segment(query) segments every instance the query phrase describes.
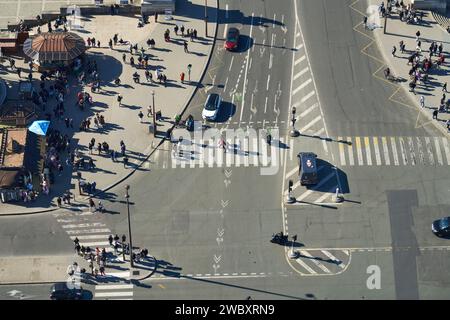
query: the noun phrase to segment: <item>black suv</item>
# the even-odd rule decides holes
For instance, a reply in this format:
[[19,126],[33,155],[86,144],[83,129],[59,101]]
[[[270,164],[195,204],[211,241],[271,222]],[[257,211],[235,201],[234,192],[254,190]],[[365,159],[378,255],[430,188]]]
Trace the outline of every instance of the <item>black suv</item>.
[[317,155],[313,153],[309,152],[300,152],[297,156],[299,160],[299,177],[301,186],[308,185],[314,185],[318,183],[318,178],[316,160]]
[[59,283],[55,283],[51,288],[50,295],[50,299],[53,300],[79,300],[82,298],[83,290],[82,288],[78,289],[74,288],[75,289],[68,288],[67,284],[65,282],[61,282]]

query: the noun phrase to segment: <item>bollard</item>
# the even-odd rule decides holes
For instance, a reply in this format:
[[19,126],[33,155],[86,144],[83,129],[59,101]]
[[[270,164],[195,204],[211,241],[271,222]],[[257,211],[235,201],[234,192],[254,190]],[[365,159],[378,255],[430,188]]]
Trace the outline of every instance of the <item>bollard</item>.
[[334,196],[333,197],[334,202],[336,203],[340,203],[344,201],[344,199],[343,195],[339,194],[339,188],[336,188],[336,192]]

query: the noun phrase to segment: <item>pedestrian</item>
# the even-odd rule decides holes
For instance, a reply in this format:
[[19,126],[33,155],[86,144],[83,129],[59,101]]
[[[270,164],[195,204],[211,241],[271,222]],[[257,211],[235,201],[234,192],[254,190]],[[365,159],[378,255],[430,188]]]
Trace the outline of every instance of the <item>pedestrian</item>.
[[442,88],[442,92],[448,92],[447,89],[447,82],[445,82],[444,84],[443,82]]
[[185,53],[189,53],[188,49],[188,45],[187,41],[184,41],[184,51]]
[[102,151],[102,144],[99,142],[97,145],[98,155],[100,155]]
[[420,100],[420,104],[423,109],[425,106],[425,99],[423,95],[421,95]]
[[162,76],[162,80],[164,84],[165,88],[166,87],[167,81],[167,77],[164,73]]
[[64,120],[65,122],[66,128],[69,128],[69,118],[66,117]]
[[128,164],[129,159],[127,159],[129,158],[125,156],[123,159],[123,164],[125,169],[126,168]]
[[174,30],[176,35],[178,35],[178,29],[179,31],[178,25],[175,25]]
[[446,125],[449,132],[450,132],[450,120],[449,118],[446,122]]
[[119,104],[119,107],[123,106],[122,105],[122,101],[123,97],[119,94],[117,97],[117,100]]
[[421,34],[419,30],[416,32],[416,42],[420,41],[419,40],[419,38]]
[[152,115],[152,108],[153,107],[149,106],[147,108],[147,117],[149,117],[149,119]]
[[150,82],[150,78],[151,72],[150,74],[149,70],[145,70],[145,75],[147,82]]
[[142,120],[144,115],[141,110],[140,112],[139,110],[138,116],[140,120],[140,123],[142,123]]
[[97,43],[97,47],[100,47],[100,41],[98,39]]
[[183,37],[184,35],[184,33],[185,29],[183,24],[180,29],[180,30],[182,34]]
[[395,55],[397,48],[396,50],[396,46],[393,46],[392,51],[391,52],[393,57],[397,57]]
[[155,23],[157,23],[158,15],[157,11],[155,14]]
[[125,156],[126,148],[126,146],[122,140],[121,139],[120,144],[122,156]]
[[404,46],[404,42],[402,39],[399,43],[399,48],[402,54],[403,52],[404,54],[404,49],[403,44]]
[[184,83],[185,75],[185,74],[183,71],[180,75],[181,84],[182,83]]
[[438,111],[436,108],[433,112],[433,119],[439,120],[438,119]]
[[96,209],[96,207],[94,202],[91,197],[90,199],[89,197],[89,202],[90,212],[94,212]]
[[114,163],[116,159],[116,152],[113,150],[111,150],[111,158]]
[[443,46],[442,42],[440,42],[438,47],[439,55],[441,55],[443,50]]
[[17,68],[17,73],[19,77],[20,79],[21,77],[21,68]]
[[193,32],[194,36],[194,39],[197,39],[197,31],[195,28]]
[[122,58],[124,65],[126,62],[126,55],[127,54],[123,53]]
[[61,207],[62,203],[62,201],[61,197],[57,197],[57,203],[58,207]]

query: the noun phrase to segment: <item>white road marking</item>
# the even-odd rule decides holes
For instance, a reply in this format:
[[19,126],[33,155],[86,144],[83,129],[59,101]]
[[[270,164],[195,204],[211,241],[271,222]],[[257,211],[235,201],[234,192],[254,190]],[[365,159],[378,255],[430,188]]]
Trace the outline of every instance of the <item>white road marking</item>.
[[433,150],[430,138],[429,137],[425,137],[425,144],[427,153],[428,153],[430,164],[434,166],[435,164],[435,162],[433,154],[434,153]]
[[99,285],[95,286],[95,290],[116,290],[129,289],[133,289],[133,284],[122,284],[118,285]]
[[304,82],[299,86],[292,92],[292,95],[294,95],[300,91],[302,89],[312,82],[312,79],[310,78]]
[[264,113],[266,113],[267,109],[268,98],[266,95],[265,102]]
[[315,95],[316,92],[314,90],[310,92],[299,101],[302,103],[304,103],[306,100]]
[[299,264],[304,268],[310,273],[313,274],[317,274],[317,272],[316,272],[305,263],[299,258],[298,259],[297,257],[296,262]]
[[246,137],[244,139],[244,150],[243,150],[246,155],[244,155],[244,166],[247,167],[249,166],[249,139],[250,138]]
[[363,165],[365,163],[363,162],[362,147],[360,137],[355,137],[356,149],[357,153],[358,163],[359,165]]
[[295,48],[298,50],[299,50],[305,45],[303,44],[304,43],[300,44]]
[[107,225],[106,224],[97,222],[93,222],[95,223],[88,223],[74,224],[62,225],[63,230],[64,229],[79,228],[98,227],[102,227]]
[[[383,152],[385,163],[386,165],[390,165],[390,162],[389,151],[386,137],[381,137],[381,140],[383,148]],[[393,139],[392,137],[391,139]]]
[[[400,147],[402,155],[403,166],[408,164],[408,158],[406,152],[406,148],[404,142],[403,137],[399,137]],[[394,142],[393,146],[394,144],[395,146],[395,140],[393,140]],[[394,139],[395,138],[390,138],[393,139]]]
[[267,80],[266,90],[269,90],[270,76],[270,75],[269,73]]
[[297,167],[293,169],[287,173],[285,177],[286,179],[298,171],[298,168]]
[[318,116],[310,122],[307,125],[300,129],[300,132],[304,132],[305,131],[312,126],[321,119],[321,116],[320,115]]
[[234,163],[236,167],[240,167],[241,161],[242,145],[241,140],[240,142],[236,136],[235,141],[236,146],[237,144],[237,151],[235,155]]
[[335,172],[332,172],[326,177],[322,180],[321,179],[320,183],[313,187],[315,188],[313,189],[308,190],[297,198],[297,201],[300,201],[304,199],[311,194],[317,190],[319,190],[321,186],[325,184],[329,180],[335,176]]
[[330,189],[330,190],[320,197],[315,201],[313,202],[315,203],[319,203],[323,202],[326,198],[333,196],[333,195],[336,190],[337,186],[334,186],[334,187]]
[[364,141],[367,160],[367,165],[371,166],[372,164],[371,154],[370,143],[369,137],[364,137]]
[[317,103],[313,104],[313,105],[309,107],[299,115],[297,116],[297,120],[299,120],[305,116],[313,110],[318,107],[318,103]]
[[[341,263],[337,265],[342,269],[344,269],[346,265],[343,263],[328,251],[324,250],[321,250],[321,252],[327,256],[329,258],[334,261],[340,261]],[[348,253],[347,254],[348,256]]]
[[80,240],[97,239],[106,239],[107,237],[108,236],[104,235],[94,234],[96,235],[92,235],[74,236],[70,236],[70,239],[73,240],[76,238],[78,238]]
[[224,29],[223,37],[225,40],[227,31],[228,27],[228,24],[225,24]]
[[373,141],[374,151],[375,155],[376,163],[378,166],[382,164],[381,161],[381,157],[379,147],[378,139],[377,137],[373,137]]
[[275,13],[273,19],[272,22],[273,20],[272,28],[275,28],[276,14]]
[[[346,166],[345,152],[344,145],[343,143],[339,142],[338,143],[339,147],[340,161],[340,165],[342,166]],[[338,137],[338,141],[342,141],[343,139],[342,137]]]
[[66,233],[69,234],[81,234],[98,233],[111,233],[111,230],[107,228],[102,228],[104,229],[92,229],[74,230],[66,230]]
[[260,141],[260,145],[261,157],[263,167],[268,165],[268,154],[267,149],[268,151],[267,144],[264,140],[261,139]]
[[325,128],[321,128],[316,132],[312,134],[315,136],[319,136],[323,133],[325,132]]
[[234,59],[234,57],[233,55],[230,63],[229,70],[230,72],[231,70]]
[[[250,54],[250,50],[248,50],[247,53],[246,64],[243,87],[242,102],[241,106],[241,110],[240,121],[242,121],[244,106],[245,108],[245,98],[247,81],[248,69],[248,65]],[[250,43],[250,39],[252,38],[252,32],[253,26],[254,14],[252,11],[251,22],[250,31],[247,46],[248,47]]]
[[250,152],[251,154],[251,159],[250,164],[254,166],[258,166],[258,140],[257,138],[253,138],[253,140],[251,144],[253,148],[252,149]]
[[424,156],[422,140],[421,141],[420,137],[416,137],[417,142],[417,146],[419,153],[420,162],[421,164],[425,164],[425,156]]
[[311,258],[313,259],[310,259],[313,263],[323,271],[327,273],[331,273],[329,269],[327,268],[321,263],[315,259],[314,258],[309,252],[302,250],[300,250],[300,254],[304,256],[306,256]]
[[394,137],[391,137],[391,146],[393,155],[394,163],[395,166],[399,166],[400,164],[398,156],[398,154],[396,146],[396,141]]
[[86,242],[80,241],[79,244],[84,246],[87,247],[96,247],[105,246],[109,246],[109,241],[90,242]]
[[450,150],[448,142],[448,139],[444,137],[442,137],[443,147],[444,145],[444,150],[447,160],[447,164],[450,165]]
[[440,146],[438,137],[434,137],[435,147],[436,151],[437,159],[439,165],[443,165],[443,159]]
[[126,271],[122,272],[105,272],[106,276],[106,277],[110,277],[125,278],[130,276],[130,271]]
[[353,143],[351,137],[347,137],[348,147],[349,163],[350,166],[354,166],[355,163],[354,162],[353,145]]
[[293,79],[294,80],[295,80],[301,76],[309,70],[309,67],[308,66],[306,67],[295,75]]
[[127,292],[95,292],[94,297],[100,298],[103,297],[120,297],[133,296],[133,292],[131,291]]
[[294,66],[295,66],[300,63],[306,59],[306,56],[304,55],[302,56],[296,60],[295,59]]
[[407,139],[410,153],[411,159],[411,163],[414,167],[415,166],[417,161],[416,160],[414,146],[413,139],[412,137],[408,137]]
[[228,5],[228,4],[226,4],[225,9],[226,10],[225,13],[225,17],[227,20],[229,16]]

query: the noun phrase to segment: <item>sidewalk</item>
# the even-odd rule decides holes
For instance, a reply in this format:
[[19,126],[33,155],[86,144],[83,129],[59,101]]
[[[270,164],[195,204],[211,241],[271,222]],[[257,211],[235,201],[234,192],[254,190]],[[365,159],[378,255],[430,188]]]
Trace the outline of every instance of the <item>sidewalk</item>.
[[[378,76],[384,79],[383,70],[387,67],[391,68],[391,73],[396,77],[402,78],[406,80],[400,83],[403,88],[406,92],[410,91],[409,85],[410,80],[408,73],[412,66],[407,64],[408,58],[416,49],[415,33],[420,30],[421,50],[422,48],[421,61],[425,58],[429,57],[429,48],[432,41],[443,43],[443,53],[445,57],[445,61],[439,70],[434,67],[429,72],[429,79],[425,84],[422,82],[416,86],[415,90],[416,94],[412,93],[408,93],[415,103],[415,106],[409,106],[417,109],[422,114],[421,121],[416,122],[416,127],[423,126],[431,122],[445,134],[450,134],[446,126],[446,122],[450,117],[450,113],[446,112],[439,112],[438,116],[438,120],[434,120],[432,115],[434,110],[439,109],[441,99],[444,93],[446,94],[446,102],[450,97],[450,93],[442,92],[442,84],[446,82],[450,85],[450,36],[434,19],[430,11],[423,11],[423,21],[418,25],[400,21],[398,13],[392,13],[387,22],[386,34],[383,34],[383,30],[384,18],[381,18],[382,25],[374,31],[376,40],[385,60],[389,64],[378,71]],[[402,39],[407,47],[405,53],[401,53],[399,49],[399,43]],[[422,95],[425,100],[425,108],[421,108],[419,100]],[[394,58],[391,53],[394,45],[397,50]],[[370,0],[370,4],[375,5],[379,5],[378,1]],[[437,60],[437,56],[433,55],[433,62]],[[405,1],[406,6],[410,1]]]
[[[89,86],[85,89],[93,97],[93,105],[82,111],[75,105],[76,95],[80,90],[77,80],[73,77],[69,78],[70,92],[64,103],[66,111],[63,117],[73,118],[73,128],[66,128],[64,120],[57,120],[52,117],[51,128],[68,135],[71,140],[71,151],[78,149],[87,160],[92,157],[96,168],[91,172],[82,168],[82,180],[91,183],[95,181],[97,190],[108,190],[125,179],[136,170],[146,171],[139,166],[159,144],[169,128],[173,126],[174,115],[182,113],[191,98],[207,66],[215,38],[218,1],[209,1],[208,39],[204,37],[203,4],[202,0],[180,1],[172,21],[164,21],[164,15],[159,15],[157,24],[150,16],[149,23],[143,28],[137,28],[137,17],[115,16],[97,16],[84,19],[84,30],[77,32],[83,38],[93,37],[102,44],[100,48],[88,48],[87,55],[90,60],[95,60],[97,64],[103,92],[91,94]],[[65,168],[60,176],[55,171],[55,184],[51,186],[50,196],[41,195],[36,201],[26,204],[1,204],[0,214],[23,214],[57,209],[54,199],[70,189],[77,202],[85,202],[89,195],[79,195],[76,173],[65,163],[67,152],[62,151],[61,158]],[[129,45],[115,46],[112,51],[107,44],[116,32],[125,40],[144,48],[149,57],[149,70],[153,76],[153,83],[147,83],[143,69],[132,67],[129,63],[130,56]],[[95,147],[100,142],[107,142],[111,148],[120,154],[120,140],[124,141],[127,150],[126,154],[129,159],[129,166],[125,169],[120,155],[114,163],[109,155],[99,155],[95,149],[91,156],[87,147],[91,138],[95,138]],[[154,96],[155,110],[162,113],[163,121],[158,123],[156,139],[149,131],[149,126],[152,122],[152,117],[147,117],[147,107],[152,105]],[[186,29],[197,29],[199,38],[191,42],[187,36],[175,35],[173,28],[177,24],[183,24]],[[106,125],[102,128],[95,128],[93,120],[96,111],[105,117]],[[167,76],[167,86],[158,83],[155,74],[157,68]],[[91,128],[86,132],[78,130],[81,121],[91,117]],[[10,81],[18,81],[16,73],[9,72],[4,78]],[[47,104],[46,111],[50,114],[56,104],[52,98]],[[117,195],[105,192],[99,195],[102,199],[113,199]],[[166,29],[170,30],[171,42],[165,42],[163,35]],[[157,44],[154,49],[148,48],[146,41],[153,38]],[[34,72],[34,88],[39,89],[39,74]],[[137,71],[140,76],[140,84],[134,83],[132,75]],[[188,77],[187,64],[192,64],[191,81],[186,81]],[[28,70],[28,66],[22,61],[16,61],[16,66]],[[123,105],[119,107],[117,100],[118,93],[123,96]],[[187,40],[189,53],[184,53],[183,40]],[[121,86],[115,86],[114,81],[118,76],[121,80]],[[181,71],[187,75],[183,84],[180,80]],[[141,124],[138,116],[139,110],[145,115]],[[122,63],[122,54],[126,53],[126,64]],[[138,55],[132,54],[137,65]],[[26,70],[22,75],[27,76]]]

